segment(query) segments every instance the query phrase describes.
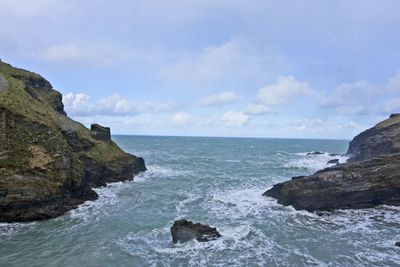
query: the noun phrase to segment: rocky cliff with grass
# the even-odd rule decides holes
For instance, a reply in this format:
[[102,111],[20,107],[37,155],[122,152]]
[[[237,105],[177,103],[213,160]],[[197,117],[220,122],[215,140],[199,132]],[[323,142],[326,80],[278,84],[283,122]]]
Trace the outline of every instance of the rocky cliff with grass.
[[275,185],[267,191],[263,195],[275,198],[283,205],[291,205],[297,209],[312,211],[320,210],[327,211],[338,209],[367,208],[382,205],[400,205],[400,114],[392,114],[389,119],[383,121],[357,136],[351,141],[347,152],[350,157],[347,163],[324,169],[310,176],[305,176]]
[[15,68],[10,65],[0,61],[0,222],[26,221],[46,219],[56,217],[86,201],[96,199],[97,195],[91,188],[105,185],[109,182],[129,180],[133,179],[134,175],[146,170],[143,159],[124,152],[111,140],[110,129],[99,125],[92,125],[91,131],[79,123],[69,118],[64,110],[61,94],[52,88],[51,84],[45,79],[39,75],[25,70]]

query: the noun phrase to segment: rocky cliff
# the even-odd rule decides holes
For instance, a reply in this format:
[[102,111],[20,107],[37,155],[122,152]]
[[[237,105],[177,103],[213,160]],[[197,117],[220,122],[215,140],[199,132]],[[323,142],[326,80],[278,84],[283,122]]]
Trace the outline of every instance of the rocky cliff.
[[392,114],[389,118],[355,137],[350,143],[348,151],[350,157],[347,163],[324,169],[312,175],[277,184],[263,194],[277,199],[282,205],[291,205],[297,209],[302,209],[310,211],[355,208],[366,208],[384,204],[389,205],[400,205],[400,115]]
[[145,170],[144,160],[123,152],[109,137],[109,128],[107,134],[99,134],[98,129],[102,126],[96,125],[91,131],[79,123],[69,118],[64,110],[61,94],[52,88],[51,84],[41,76],[25,70],[15,68],[0,61],[0,222],[27,221],[53,218],[89,199],[97,199],[97,194],[90,188],[103,185],[109,182],[120,181],[133,179],[134,175]]

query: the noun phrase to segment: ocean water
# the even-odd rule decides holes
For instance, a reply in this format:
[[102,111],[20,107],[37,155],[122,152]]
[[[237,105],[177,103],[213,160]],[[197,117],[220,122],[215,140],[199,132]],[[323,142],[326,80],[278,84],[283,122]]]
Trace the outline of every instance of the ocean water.
[[[263,197],[262,193],[276,183],[287,180],[292,176],[310,174],[326,166],[326,161],[334,158],[327,153],[342,153],[347,150],[348,142],[341,140],[312,140],[221,138],[114,136],[114,140],[127,151],[145,158],[148,171],[136,177],[134,181],[113,184],[96,190],[100,196],[98,200],[88,202],[58,218],[46,221],[29,223],[0,224],[0,266],[400,266],[400,248],[394,246],[395,241],[400,241],[400,208],[385,206],[372,209],[339,211],[321,216],[277,204],[274,199]],[[202,244],[196,241],[173,245],[170,234],[170,228],[174,220],[183,218],[208,224],[220,230],[223,238]],[[324,151],[324,155],[306,156],[309,151]],[[347,158],[339,157],[342,162]]]

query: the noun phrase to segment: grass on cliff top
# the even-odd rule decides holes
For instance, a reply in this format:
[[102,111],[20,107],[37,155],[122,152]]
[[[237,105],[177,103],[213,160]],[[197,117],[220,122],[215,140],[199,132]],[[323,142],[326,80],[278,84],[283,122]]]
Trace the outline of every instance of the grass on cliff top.
[[126,154],[114,142],[101,142],[92,138],[90,134],[90,130],[80,123],[73,120],[55,111],[48,101],[53,101],[58,92],[51,89],[36,89],[40,99],[33,98],[27,91],[23,81],[12,77],[15,75],[22,77],[37,79],[44,79],[37,74],[24,70],[12,67],[12,66],[0,61],[0,74],[3,78],[3,84],[7,84],[2,91],[0,89],[0,106],[14,113],[22,116],[28,119],[48,126],[54,129],[61,130],[73,130],[78,134],[79,138],[87,140],[96,144],[91,150],[82,152],[88,156],[99,162],[106,162],[118,159],[125,158]]

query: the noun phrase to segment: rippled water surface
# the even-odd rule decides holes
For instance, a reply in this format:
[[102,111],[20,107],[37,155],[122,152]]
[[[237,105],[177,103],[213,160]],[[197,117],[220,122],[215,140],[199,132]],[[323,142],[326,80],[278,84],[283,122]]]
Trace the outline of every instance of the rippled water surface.
[[[321,216],[279,205],[272,199],[260,195],[274,184],[289,179],[293,176],[308,174],[326,166],[327,161],[336,157],[329,156],[328,153],[344,153],[347,148],[347,141],[224,138],[114,136],[115,141],[127,151],[145,158],[149,170],[129,182],[112,184],[105,188],[96,189],[100,197],[97,201],[88,202],[56,219],[25,224],[0,224],[0,266],[322,266],[398,266],[400,262],[400,249],[394,246],[395,241],[400,241],[400,209],[393,207],[337,212]],[[217,227],[223,237],[213,242],[201,243],[194,241],[183,244],[172,245],[169,229],[175,219],[185,218]],[[322,151],[327,153],[318,156],[306,156],[309,151]]]

